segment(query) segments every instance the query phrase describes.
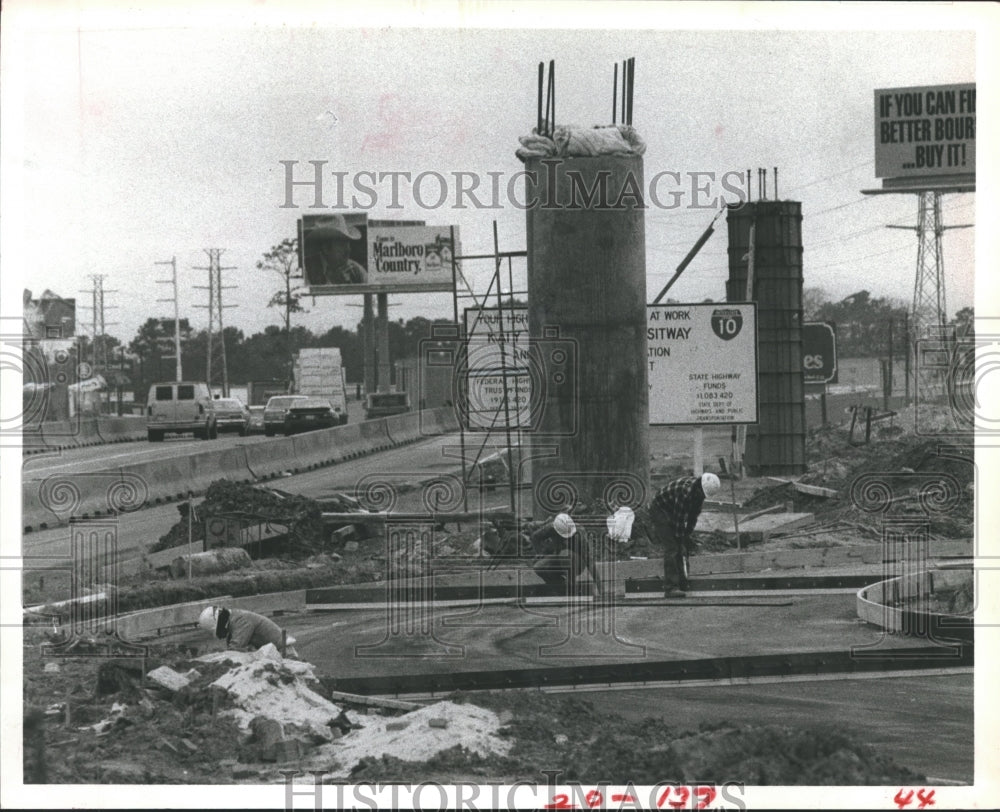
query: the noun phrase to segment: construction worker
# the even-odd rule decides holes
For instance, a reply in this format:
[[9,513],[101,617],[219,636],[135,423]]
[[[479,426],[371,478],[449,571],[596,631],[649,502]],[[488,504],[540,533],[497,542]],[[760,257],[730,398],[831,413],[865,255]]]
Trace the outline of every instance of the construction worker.
[[295,638],[289,635],[285,635],[280,627],[268,618],[252,611],[239,609],[228,609],[217,606],[208,606],[200,613],[198,624],[202,629],[214,634],[216,638],[226,641],[227,649],[240,650],[255,650],[271,643],[281,652],[284,644],[284,656],[299,657],[293,646]]
[[721,485],[719,478],[713,473],[706,473],[699,477],[692,476],[679,478],[670,482],[655,495],[649,505],[649,517],[652,527],[653,541],[663,545],[664,597],[685,597],[688,584],[685,553],[691,542],[691,536],[701,511],[705,498],[716,493]]
[[572,518],[568,514],[562,513],[533,533],[529,539],[536,556],[533,568],[536,574],[547,584],[568,585],[570,594],[575,594],[579,576],[586,570],[591,574],[591,591],[595,598],[601,596],[603,587],[584,531],[578,530]]

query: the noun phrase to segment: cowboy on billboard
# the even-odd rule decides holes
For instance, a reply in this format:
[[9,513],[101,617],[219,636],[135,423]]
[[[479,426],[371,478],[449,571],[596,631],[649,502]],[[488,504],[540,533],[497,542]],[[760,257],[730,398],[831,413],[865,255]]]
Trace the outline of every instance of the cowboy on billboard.
[[364,265],[351,256],[364,256],[365,245],[361,231],[348,223],[343,215],[336,214],[315,221],[313,227],[304,231],[305,251],[305,274],[308,285],[364,284],[367,279],[367,271]]

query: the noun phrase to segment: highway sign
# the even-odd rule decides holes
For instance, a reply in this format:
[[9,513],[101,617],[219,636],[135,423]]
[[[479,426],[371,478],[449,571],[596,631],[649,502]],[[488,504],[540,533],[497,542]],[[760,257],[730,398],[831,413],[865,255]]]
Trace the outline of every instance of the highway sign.
[[757,362],[756,307],[755,303],[728,302],[718,303],[653,305],[647,306],[649,425],[690,425],[757,423]]

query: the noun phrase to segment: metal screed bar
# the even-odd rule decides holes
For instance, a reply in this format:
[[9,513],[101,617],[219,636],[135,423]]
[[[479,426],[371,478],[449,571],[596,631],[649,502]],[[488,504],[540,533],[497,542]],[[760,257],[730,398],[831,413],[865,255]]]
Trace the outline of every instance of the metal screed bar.
[[581,665],[545,668],[530,668],[388,676],[379,675],[345,678],[321,678],[326,689],[368,695],[395,696],[436,696],[462,690],[545,689],[558,687],[631,684],[637,687],[649,683],[709,681],[742,681],[766,678],[790,678],[811,675],[866,675],[931,670],[953,672],[957,669],[968,669],[974,665],[974,649],[972,644],[957,644],[946,647],[923,646],[885,649],[877,656],[858,656],[849,651],[831,651],[710,658],[693,660]]

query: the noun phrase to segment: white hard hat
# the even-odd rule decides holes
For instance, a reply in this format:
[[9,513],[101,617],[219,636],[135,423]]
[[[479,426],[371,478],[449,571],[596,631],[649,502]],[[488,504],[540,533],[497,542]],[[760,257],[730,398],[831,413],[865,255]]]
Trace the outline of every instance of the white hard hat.
[[630,540],[632,526],[635,518],[634,510],[627,506],[622,506],[612,515],[607,518],[608,534],[611,539],[623,543]]
[[712,473],[704,473],[701,478],[702,489],[706,497],[710,496],[718,492],[721,487],[719,477]]
[[217,609],[213,606],[207,606],[201,613],[198,620],[199,627],[207,631],[214,633],[216,629],[217,621]]
[[567,539],[573,536],[576,532],[576,527],[574,522],[568,514],[562,513],[557,515],[553,521],[553,527],[560,536]]

